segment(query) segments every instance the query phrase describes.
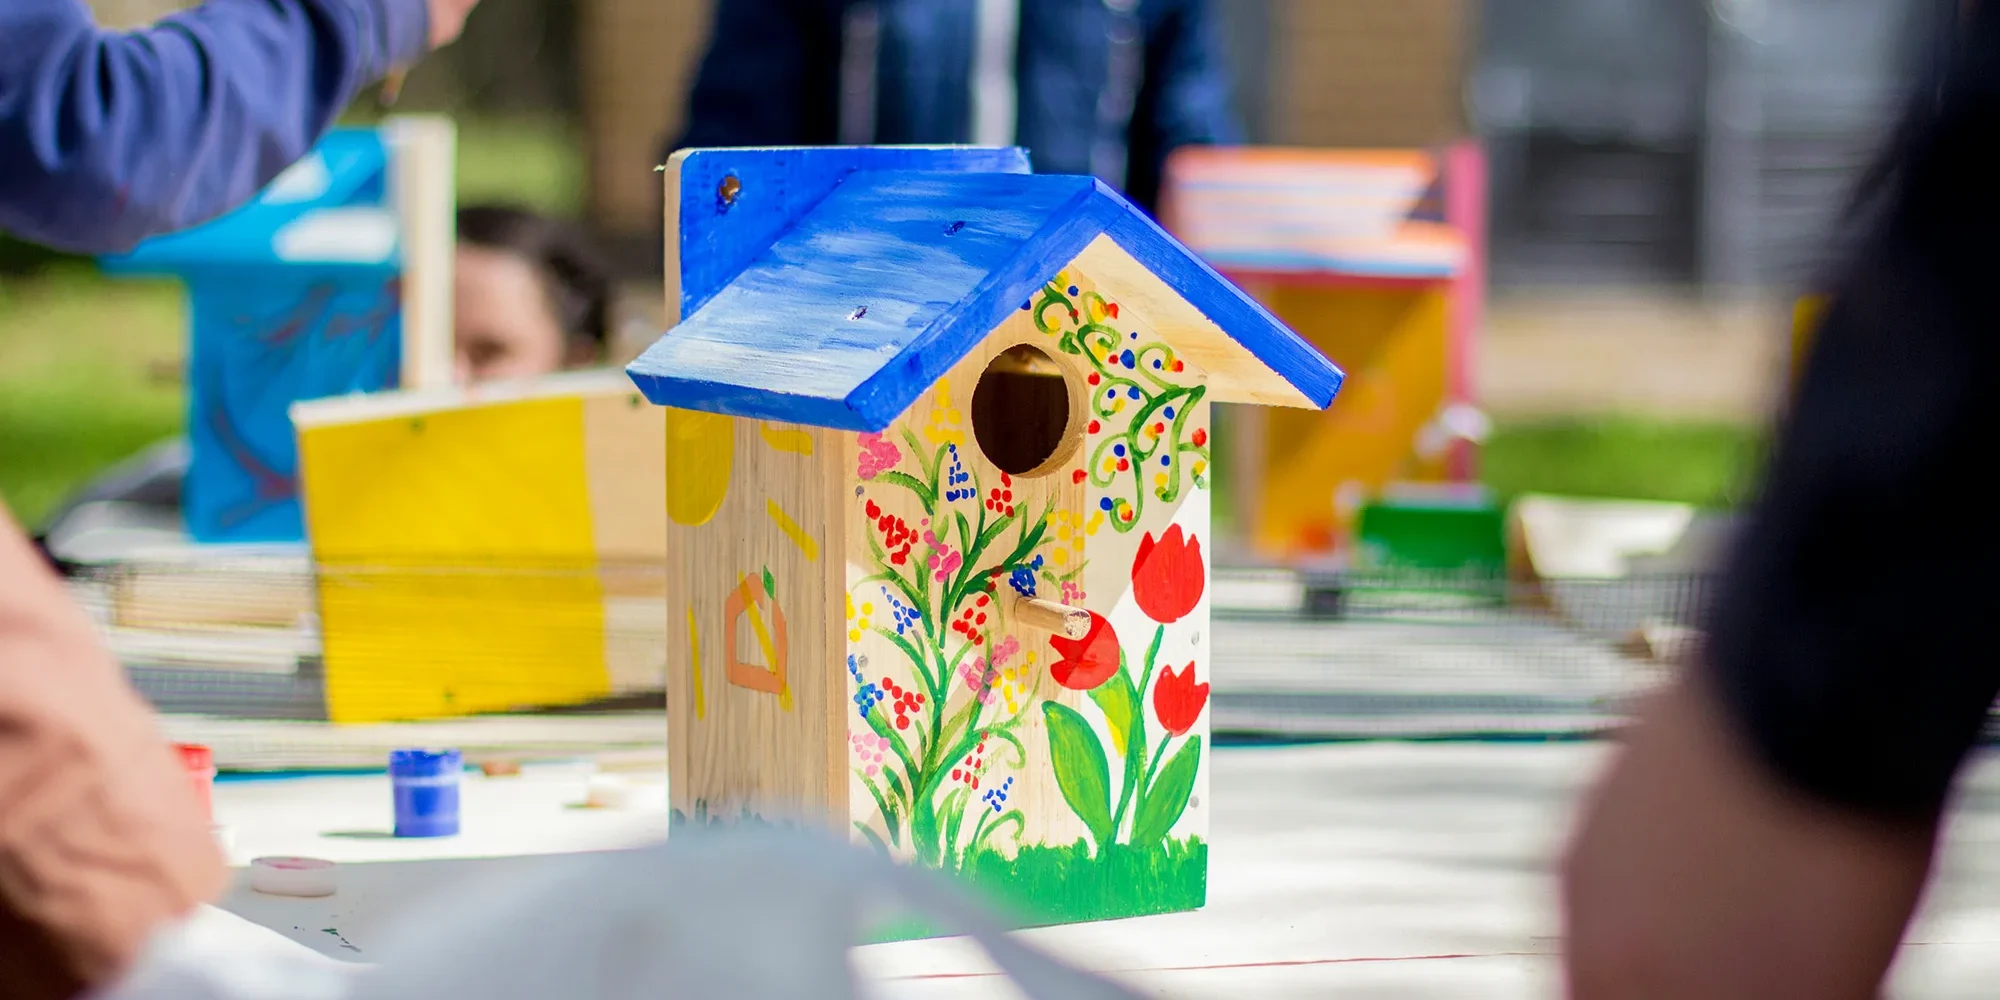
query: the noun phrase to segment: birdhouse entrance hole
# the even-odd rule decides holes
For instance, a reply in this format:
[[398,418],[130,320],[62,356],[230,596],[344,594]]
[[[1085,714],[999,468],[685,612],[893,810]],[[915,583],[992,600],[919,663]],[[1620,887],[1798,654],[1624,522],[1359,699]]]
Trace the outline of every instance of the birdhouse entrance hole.
[[1021,343],[996,356],[982,373],[972,396],[972,427],[976,442],[988,460],[1003,471],[1016,476],[1041,475],[1058,469],[1075,449],[1081,435],[1074,417],[1076,406],[1064,367],[1036,347]]

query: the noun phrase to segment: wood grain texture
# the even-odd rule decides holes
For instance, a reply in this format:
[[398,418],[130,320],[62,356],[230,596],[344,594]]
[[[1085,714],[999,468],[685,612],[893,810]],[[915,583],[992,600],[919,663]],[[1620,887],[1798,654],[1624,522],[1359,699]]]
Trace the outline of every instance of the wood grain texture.
[[[716,431],[730,436],[733,459],[726,468],[726,488],[712,516],[695,525],[674,519],[668,526],[667,610],[679,633],[667,646],[671,786],[675,809],[688,818],[735,819],[746,813],[773,821],[804,820],[821,825],[846,813],[846,783],[839,776],[839,621],[826,613],[839,589],[839,564],[827,555],[842,551],[841,527],[830,517],[847,451],[823,430],[792,427],[814,439],[810,453],[768,446],[757,422],[726,418]],[[782,510],[810,547],[772,522],[773,505]]]
[[[857,431],[881,431],[1037,289],[1047,276],[1108,236],[1151,278],[1146,304],[1167,336],[1196,329],[1223,332],[1235,347],[1187,345],[1212,356],[1219,398],[1325,407],[1339,389],[1338,369],[1120,196],[1090,178],[996,174],[855,172],[757,255],[748,267],[627,369],[648,397],[660,405]],[[696,158],[683,163],[682,226],[697,196],[684,187]],[[682,300],[699,298],[689,285],[684,255]]]

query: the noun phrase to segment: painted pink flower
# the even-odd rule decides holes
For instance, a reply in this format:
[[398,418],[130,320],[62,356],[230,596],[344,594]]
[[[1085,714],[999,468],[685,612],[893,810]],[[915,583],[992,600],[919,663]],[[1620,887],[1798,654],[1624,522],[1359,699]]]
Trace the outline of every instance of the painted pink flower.
[[872,480],[881,473],[890,470],[900,463],[902,456],[895,444],[884,439],[883,434],[870,432],[859,434],[859,454],[857,474],[862,481]]
[[1011,658],[1019,652],[1020,645],[1017,639],[1011,635],[995,645],[992,655],[992,666],[996,669],[1004,667]]
[[960,676],[967,688],[975,694],[983,704],[990,706],[994,703],[995,697],[994,685],[998,678],[999,670],[987,664],[986,658],[981,657],[968,664],[961,665]]
[[1085,593],[1081,587],[1072,581],[1063,581],[1061,585],[1061,603],[1073,606],[1081,605],[1085,598]]
[[963,564],[962,554],[953,550],[933,532],[926,528],[923,538],[930,550],[926,565],[933,571],[936,582],[945,583]]

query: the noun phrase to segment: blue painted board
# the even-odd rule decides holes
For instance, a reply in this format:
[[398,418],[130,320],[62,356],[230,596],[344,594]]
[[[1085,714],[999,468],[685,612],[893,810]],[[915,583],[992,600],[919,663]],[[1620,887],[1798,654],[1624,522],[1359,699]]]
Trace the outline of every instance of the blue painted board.
[[[693,314],[856,170],[893,170],[1025,174],[1031,172],[1027,151],[1017,147],[960,147],[867,146],[689,150],[679,166],[680,319]],[[735,177],[734,199],[725,201],[720,194],[724,178]]]
[[195,229],[147,241],[129,253],[102,260],[107,272],[127,274],[170,274],[184,279],[190,299],[189,413],[190,466],[184,483],[183,510],[189,533],[200,542],[298,542],[305,536],[297,496],[295,439],[288,408],[297,400],[395,387],[400,367],[400,258],[394,210],[387,203],[387,151],[378,132],[348,129],[330,133],[313,152],[266,188],[251,205]]
[[858,431],[881,431],[1097,236],[1108,235],[1315,404],[1329,405],[1344,376],[1328,360],[1114,191],[1090,177],[892,171],[854,173],[759,254],[746,269],[627,368],[635,383],[655,404]]
[[276,278],[254,289],[211,277],[190,283],[193,323],[188,421],[190,463],[184,486],[183,509],[190,535],[202,542],[295,542],[305,538],[297,485],[296,441],[288,410],[294,401],[395,387],[400,367],[400,282],[393,276],[366,283],[329,281],[306,277]]

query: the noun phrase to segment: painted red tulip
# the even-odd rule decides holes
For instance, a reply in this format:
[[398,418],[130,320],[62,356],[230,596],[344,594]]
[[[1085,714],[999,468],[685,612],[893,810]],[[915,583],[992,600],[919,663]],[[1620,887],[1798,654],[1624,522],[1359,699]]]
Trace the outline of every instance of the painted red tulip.
[[1050,674],[1058,684],[1073,690],[1090,691],[1108,681],[1120,668],[1120,650],[1118,638],[1109,621],[1095,612],[1091,612],[1091,626],[1083,639],[1072,639],[1062,636],[1051,637],[1050,644],[1063,657],[1050,666]]
[[1161,675],[1154,687],[1153,702],[1157,719],[1170,735],[1176,737],[1183,735],[1193,728],[1204,708],[1209,696],[1210,686],[1207,682],[1196,683],[1193,662],[1177,673],[1170,667],[1164,667]]
[[1185,537],[1180,525],[1174,524],[1156,541],[1150,531],[1143,537],[1138,549],[1132,572],[1134,597],[1143,611],[1157,623],[1170,624],[1184,617],[1195,608],[1205,590],[1206,576],[1199,539]]

